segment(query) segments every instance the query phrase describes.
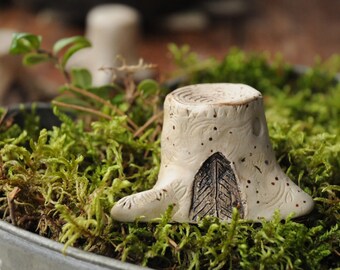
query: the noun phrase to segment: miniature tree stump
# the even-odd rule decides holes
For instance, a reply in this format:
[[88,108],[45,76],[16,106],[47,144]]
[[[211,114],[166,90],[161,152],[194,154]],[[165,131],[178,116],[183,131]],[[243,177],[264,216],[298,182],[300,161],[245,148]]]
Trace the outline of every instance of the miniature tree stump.
[[167,209],[170,204],[174,205],[172,216],[172,221],[193,223],[206,216],[215,216],[225,221],[231,220],[233,207],[237,208],[241,218],[249,220],[270,219],[277,209],[283,219],[293,212],[298,216],[306,214],[313,209],[313,199],[287,177],[278,164],[269,139],[261,93],[247,85],[239,84],[200,84],[180,88],[166,96],[164,107],[164,123],[161,141],[161,166],[157,182],[152,189],[125,197],[118,201],[112,209],[111,214],[114,219],[127,222],[134,221],[137,217],[144,221],[148,221],[158,217]]

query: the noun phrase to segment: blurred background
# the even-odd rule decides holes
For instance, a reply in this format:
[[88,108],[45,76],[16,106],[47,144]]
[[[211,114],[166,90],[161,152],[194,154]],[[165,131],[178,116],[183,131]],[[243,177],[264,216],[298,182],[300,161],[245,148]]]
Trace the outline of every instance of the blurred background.
[[[263,0],[173,0],[169,1],[151,0],[128,0],[124,1],[90,0],[0,0],[0,105],[7,105],[19,102],[38,100],[42,101],[51,99],[56,93],[57,86],[64,82],[62,77],[49,65],[44,64],[31,68],[22,67],[20,57],[7,55],[12,32],[29,32],[43,36],[43,47],[50,51],[54,42],[58,39],[75,35],[86,35],[96,40],[94,44],[107,43],[105,48],[90,52],[79,58],[88,62],[84,64],[94,66],[91,55],[104,54],[114,46],[113,53],[124,53],[133,55],[131,63],[141,58],[158,66],[155,76],[164,81],[174,68],[168,49],[168,43],[187,44],[203,59],[211,56],[221,59],[234,46],[250,52],[269,52],[272,57],[279,52],[290,64],[305,65],[312,65],[318,57],[325,59],[336,53],[340,53],[340,1],[336,0],[327,1],[317,0],[283,0],[279,1]],[[89,12],[104,4],[125,4],[132,13],[121,11],[114,13],[98,11],[94,22],[89,20]],[[119,32],[119,22],[135,15],[134,27],[130,25]],[[109,35],[106,31],[113,32],[112,37],[109,41],[104,37]],[[115,47],[116,40],[123,48]]]

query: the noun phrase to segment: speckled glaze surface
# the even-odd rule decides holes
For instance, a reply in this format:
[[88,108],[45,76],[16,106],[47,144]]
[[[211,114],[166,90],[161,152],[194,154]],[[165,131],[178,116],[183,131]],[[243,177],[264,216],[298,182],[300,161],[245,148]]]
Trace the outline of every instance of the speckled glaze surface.
[[161,141],[161,166],[157,182],[154,187],[150,190],[128,196],[118,201],[112,209],[111,214],[114,219],[128,222],[140,218],[145,221],[158,217],[167,209],[170,204],[174,204],[172,221],[196,223],[199,218],[209,215],[218,217],[222,220],[228,221],[231,217],[233,207],[238,208],[241,218],[249,220],[270,219],[277,209],[283,218],[293,212],[298,216],[306,214],[312,210],[314,204],[312,198],[298,187],[281,169],[276,160],[275,155],[270,143],[263,105],[261,93],[250,86],[239,84],[200,84],[180,88],[168,95],[164,105],[164,123]]

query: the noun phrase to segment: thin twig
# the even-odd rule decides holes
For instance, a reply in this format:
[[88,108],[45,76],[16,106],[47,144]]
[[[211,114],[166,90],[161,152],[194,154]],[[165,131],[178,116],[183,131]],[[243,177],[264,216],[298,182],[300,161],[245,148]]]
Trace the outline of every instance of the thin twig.
[[125,99],[129,104],[131,106],[135,99],[136,95],[136,86],[133,77],[132,78],[133,74],[131,73],[127,73],[125,79],[124,78],[124,83],[126,91]]
[[103,67],[98,70],[109,70],[117,72],[117,71],[131,73],[135,73],[140,70],[143,70],[155,68],[157,67],[157,65],[144,63],[144,61],[143,59],[139,59],[139,61],[137,65],[128,65],[126,64],[126,60],[121,56],[117,56],[117,59],[121,61],[121,66],[115,67]]
[[132,119],[130,118],[123,112],[117,107],[108,101],[90,92],[72,85],[67,85],[71,90],[85,96],[93,99],[100,103],[101,103],[107,106],[116,112],[118,115],[127,117],[127,122],[136,130],[138,129],[138,125],[134,123]]
[[11,222],[15,227],[17,224],[15,217],[15,206],[13,202],[16,196],[20,191],[20,189],[19,187],[15,187],[11,192],[7,194],[7,199],[10,216]]
[[[157,125],[157,126],[152,135],[151,136],[151,140],[153,143],[159,133],[161,132],[161,125]],[[149,152],[151,151],[147,150],[144,155],[144,159],[145,158],[149,155]]]
[[1,155],[0,158],[0,180],[5,179],[5,176],[3,168],[3,160]]
[[134,137],[137,137],[138,136],[147,128],[155,121],[160,117],[163,115],[163,110],[162,112],[158,112],[160,113],[154,115],[142,126],[134,133]]
[[151,137],[151,141],[154,141],[158,135],[159,134],[161,133],[161,125],[160,124],[158,125],[157,126],[153,133]]
[[111,120],[112,120],[112,117],[99,111],[89,108],[72,104],[68,104],[63,102],[56,101],[52,101],[52,105],[53,104],[57,106],[73,109],[80,111],[82,111],[90,113],[106,119]]
[[5,118],[7,114],[8,110],[9,109],[5,109],[5,110],[1,116],[0,119],[0,125],[1,125]]
[[119,55],[118,54],[117,58],[121,63],[121,65],[117,67],[103,67],[98,70],[100,70],[106,71],[104,70],[109,70],[112,72],[113,76],[113,82],[116,77],[117,79],[117,74],[118,72],[122,72],[125,74],[124,79],[124,83],[126,91],[125,99],[130,105],[131,106],[134,102],[135,98],[139,95],[137,93],[136,95],[136,90],[135,81],[133,77],[135,73],[139,71],[144,70],[152,69],[157,67],[157,65],[144,63],[144,59],[139,59],[139,60],[138,64],[134,65],[128,65],[125,58]]
[[169,237],[168,236],[168,241],[171,246],[177,251],[179,251],[179,247],[177,243],[172,239]]

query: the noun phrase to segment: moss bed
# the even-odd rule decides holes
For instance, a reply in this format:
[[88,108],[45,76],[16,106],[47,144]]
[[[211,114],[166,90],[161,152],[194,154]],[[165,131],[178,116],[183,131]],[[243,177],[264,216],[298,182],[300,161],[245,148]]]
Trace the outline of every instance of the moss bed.
[[[238,50],[231,50],[222,61],[213,60],[201,61],[192,53],[172,47],[181,74],[186,78],[182,84],[209,82],[233,82],[249,84],[263,93],[271,141],[281,166],[288,176],[313,198],[316,204],[314,210],[309,215],[296,219],[292,217],[282,221],[277,216],[271,221],[252,223],[240,220],[235,209],[231,224],[221,223],[213,217],[206,217],[196,225],[169,223],[171,208],[155,223],[122,223],[112,220],[109,215],[110,209],[117,200],[124,196],[151,188],[157,179],[160,161],[161,102],[164,95],[170,91],[168,87],[159,87],[155,81],[144,81],[135,87],[139,94],[133,101],[126,99],[126,92],[131,85],[96,88],[87,87],[87,82],[79,81],[69,88],[82,88],[108,101],[126,114],[118,114],[109,104],[100,104],[101,99],[85,98],[76,92],[77,104],[90,106],[106,117],[90,117],[82,112],[76,121],[58,107],[54,107],[54,111],[62,121],[62,125],[51,130],[38,130],[39,116],[33,115],[27,116],[25,128],[0,116],[0,218],[22,228],[63,243],[65,247],[74,246],[85,250],[141,265],[161,269],[334,269],[340,266],[340,230],[339,226],[340,190],[340,84],[336,77],[340,64],[339,57],[334,57],[300,73],[290,65],[279,59],[269,62],[265,55],[247,54]],[[129,120],[133,121],[138,127],[130,128]],[[150,117],[154,120],[145,125]],[[5,108],[0,115],[5,116]]]

